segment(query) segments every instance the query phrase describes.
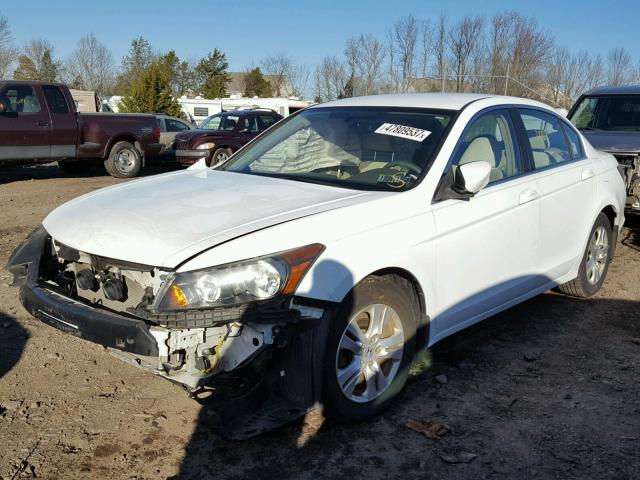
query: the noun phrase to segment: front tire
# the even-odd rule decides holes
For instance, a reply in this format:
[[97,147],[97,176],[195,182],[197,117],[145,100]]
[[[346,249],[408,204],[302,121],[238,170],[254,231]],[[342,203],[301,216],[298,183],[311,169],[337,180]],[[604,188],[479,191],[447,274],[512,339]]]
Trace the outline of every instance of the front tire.
[[612,240],[612,234],[610,221],[604,213],[600,213],[590,233],[586,249],[579,268],[578,275],[575,279],[558,287],[560,291],[568,295],[585,298],[591,297],[601,288],[607,273],[613,249],[611,244]]
[[103,163],[108,174],[116,178],[132,178],[138,175],[142,167],[142,156],[135,146],[129,142],[121,141],[113,145],[108,157]]
[[326,414],[340,422],[347,423],[364,420],[376,415],[386,408],[402,389],[407,379],[410,365],[414,357],[416,341],[415,336],[419,313],[414,311],[412,299],[400,286],[388,277],[369,277],[355,287],[342,303],[333,320],[326,347],[323,377],[323,401]]
[[210,162],[210,167],[214,167],[226,161],[233,153],[231,149],[225,148],[217,148],[213,153]]

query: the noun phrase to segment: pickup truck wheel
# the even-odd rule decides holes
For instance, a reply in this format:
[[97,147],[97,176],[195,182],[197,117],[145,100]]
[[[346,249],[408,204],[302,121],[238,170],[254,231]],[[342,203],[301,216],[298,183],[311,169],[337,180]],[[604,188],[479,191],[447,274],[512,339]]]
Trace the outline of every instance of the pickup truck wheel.
[[372,417],[387,407],[402,389],[407,379],[409,368],[415,353],[416,316],[411,298],[391,279],[384,277],[370,277],[357,285],[342,303],[332,322],[325,354],[323,378],[323,403],[327,415],[340,422],[348,423]]
[[211,158],[210,165],[208,166],[212,167],[224,162],[232,155],[231,149],[225,148],[217,148],[214,152]]
[[138,175],[142,167],[142,158],[139,152],[134,145],[129,142],[123,141],[115,143],[110,151],[109,156],[104,162],[105,169],[109,175],[118,178],[132,178]]
[[600,213],[590,233],[586,248],[579,268],[577,278],[558,287],[561,292],[571,296],[587,298],[595,294],[601,287],[606,276],[611,258],[612,249],[611,244],[612,234],[610,221],[604,213]]

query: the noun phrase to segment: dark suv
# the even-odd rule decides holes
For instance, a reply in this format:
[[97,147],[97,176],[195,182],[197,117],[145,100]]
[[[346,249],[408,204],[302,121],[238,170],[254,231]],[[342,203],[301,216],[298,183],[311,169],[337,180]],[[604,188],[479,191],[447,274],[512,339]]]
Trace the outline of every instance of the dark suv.
[[627,187],[627,206],[636,212],[640,212],[640,86],[623,86],[621,87],[601,87],[590,90],[581,96],[568,114],[569,119],[583,134],[596,149],[613,154],[617,159]]
[[178,133],[172,145],[177,161],[184,165],[190,165],[203,158],[206,158],[207,165],[212,166],[224,161],[231,156],[234,152],[284,117],[271,110],[261,109],[252,109],[250,110],[238,110],[220,113],[209,117],[203,121],[197,129]]

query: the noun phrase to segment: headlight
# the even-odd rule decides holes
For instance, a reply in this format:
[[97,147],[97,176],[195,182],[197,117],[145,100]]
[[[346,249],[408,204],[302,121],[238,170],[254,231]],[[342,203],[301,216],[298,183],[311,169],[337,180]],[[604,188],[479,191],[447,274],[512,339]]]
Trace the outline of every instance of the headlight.
[[215,147],[215,143],[204,143],[196,147],[196,149],[201,150],[213,149]]
[[292,293],[325,247],[320,244],[313,244],[301,248],[241,262],[190,272],[177,273],[166,280],[160,291],[154,306],[158,311],[211,308],[218,306],[233,305],[272,298],[280,294],[286,295]]

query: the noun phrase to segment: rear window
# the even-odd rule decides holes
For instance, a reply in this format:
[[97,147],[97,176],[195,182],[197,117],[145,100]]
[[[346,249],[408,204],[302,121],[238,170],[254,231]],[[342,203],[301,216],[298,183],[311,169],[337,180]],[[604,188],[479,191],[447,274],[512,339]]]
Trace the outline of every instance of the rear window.
[[52,86],[43,86],[43,90],[48,104],[51,112],[61,114],[69,113],[69,109],[65,98],[62,92],[58,87]]

